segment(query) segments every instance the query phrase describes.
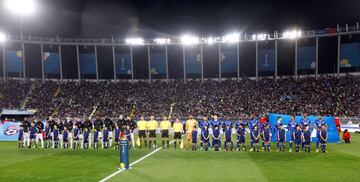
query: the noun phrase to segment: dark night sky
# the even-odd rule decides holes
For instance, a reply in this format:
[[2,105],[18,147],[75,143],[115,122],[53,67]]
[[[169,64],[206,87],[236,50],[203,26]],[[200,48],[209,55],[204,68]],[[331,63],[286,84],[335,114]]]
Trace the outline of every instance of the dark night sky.
[[[119,37],[134,35],[145,37],[171,36],[178,36],[187,31],[201,36],[214,35],[222,35],[231,31],[260,32],[266,32],[271,33],[275,30],[283,31],[290,28],[298,27],[304,30],[319,29],[329,27],[336,27],[336,24],[354,24],[360,20],[360,1],[356,0],[298,1],[260,0],[239,0],[235,1],[227,0],[218,1],[212,0],[191,0],[129,0],[125,1],[93,0],[38,0],[39,4],[38,12],[30,17],[25,18],[24,28],[25,34],[44,36],[51,36],[58,35],[66,37],[109,37],[113,35]],[[3,9],[2,2],[0,9],[0,30],[14,34],[19,34],[19,19]]]

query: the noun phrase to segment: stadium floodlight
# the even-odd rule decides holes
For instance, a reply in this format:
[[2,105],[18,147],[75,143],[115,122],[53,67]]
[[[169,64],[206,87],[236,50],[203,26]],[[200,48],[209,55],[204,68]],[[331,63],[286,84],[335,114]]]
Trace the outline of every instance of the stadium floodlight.
[[127,38],[129,39],[125,39],[126,44],[133,45],[140,45],[144,44],[144,39],[140,38]]
[[195,44],[199,43],[199,38],[194,36],[188,35],[183,35],[181,38],[181,43],[185,45],[188,45]]
[[224,42],[233,43],[238,42],[240,38],[240,34],[238,33],[233,33],[223,36],[222,41]]
[[290,31],[287,31],[283,33],[283,36],[284,38],[293,39],[300,37],[301,37],[302,33],[300,30],[294,30]]
[[35,12],[37,7],[35,0],[5,0],[5,7],[11,12],[22,16],[31,14]]
[[154,42],[157,44],[168,44],[172,41],[170,39],[164,38],[158,38],[154,39]]
[[216,41],[215,40],[213,37],[209,37],[205,39],[205,41],[206,43],[211,45],[212,44]]
[[6,42],[7,38],[6,34],[4,33],[0,33],[0,43],[5,42]]

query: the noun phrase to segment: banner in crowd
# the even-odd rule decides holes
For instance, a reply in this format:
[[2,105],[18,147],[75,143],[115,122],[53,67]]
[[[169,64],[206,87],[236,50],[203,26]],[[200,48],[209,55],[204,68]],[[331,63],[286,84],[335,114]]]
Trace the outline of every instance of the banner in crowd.
[[264,72],[275,71],[275,49],[259,49],[258,60],[259,61],[258,66],[259,72]]
[[18,122],[6,122],[2,124],[1,125],[1,121],[0,124],[0,141],[17,141],[18,139],[18,134],[20,127],[20,123]]
[[298,70],[308,70],[315,69],[316,53],[316,48],[313,46],[310,46],[306,47],[299,47],[297,51],[298,51],[298,59],[297,64]]
[[59,69],[60,71],[59,61],[60,63],[59,53],[55,52],[45,52],[43,53],[44,65],[44,72],[46,73],[55,74],[60,72]]
[[360,67],[360,43],[348,43],[346,44],[341,44],[340,53],[340,68],[359,67]]
[[201,55],[199,47],[188,47],[190,48],[186,48],[185,53],[185,62],[186,74],[194,76],[196,74],[201,74]]
[[117,53],[116,55],[115,53],[115,57],[116,73],[118,75],[131,75],[131,55],[128,53]]
[[80,53],[79,60],[80,58],[80,70],[81,74],[91,75],[91,74],[95,75],[96,73],[96,63],[95,54],[93,53]]
[[5,61],[6,67],[6,72],[13,73],[22,73],[23,71],[23,66],[22,68],[23,60],[23,52],[19,50],[6,50],[5,56],[6,62]]
[[[335,125],[334,118],[333,116],[323,116],[322,118],[326,123],[328,126],[327,133],[328,131],[328,142],[340,142],[337,130]],[[288,130],[287,125],[290,120],[290,115],[275,114],[271,113],[269,116],[269,123],[270,121],[272,128],[277,122],[277,117],[281,116],[280,117],[282,118],[282,122],[286,131],[286,138],[288,142],[290,137]],[[316,131],[314,127],[315,120],[317,119],[317,116],[308,116],[307,119],[309,119],[311,121],[310,128],[312,140],[314,143],[317,139],[316,138]],[[301,120],[302,116],[296,116],[295,119],[297,123],[300,123],[300,118]],[[274,130],[273,131],[273,135],[272,140],[275,141],[276,141],[276,136]]]
[[166,74],[166,57],[164,53],[151,53],[150,56],[150,70],[152,75],[157,75]]
[[238,60],[237,55],[237,46],[235,45],[227,45],[229,46],[223,45],[225,46],[222,46],[220,54],[221,70],[222,73],[237,73],[237,64]]

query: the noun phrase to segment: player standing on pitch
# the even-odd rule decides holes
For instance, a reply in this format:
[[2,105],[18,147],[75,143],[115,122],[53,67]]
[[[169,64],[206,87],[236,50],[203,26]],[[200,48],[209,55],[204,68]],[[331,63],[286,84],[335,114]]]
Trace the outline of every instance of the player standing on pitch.
[[316,152],[320,151],[319,150],[319,144],[321,139],[320,135],[320,131],[322,127],[322,125],[326,125],[324,126],[327,127],[326,123],[322,118],[321,114],[318,114],[318,118],[319,119],[315,120],[314,127],[315,128],[317,132],[316,135],[317,139],[316,144]]
[[[256,118],[254,114],[251,114],[249,119],[247,123],[248,125],[248,127],[250,131],[250,136],[253,136],[252,131],[253,133],[254,126],[257,126],[257,129],[260,125],[259,120]],[[250,151],[253,151],[254,147],[253,146],[253,142],[252,138],[254,137],[250,137]],[[260,135],[260,132],[259,133]]]
[[290,120],[287,125],[288,130],[290,137],[289,152],[292,152],[292,147],[294,140],[294,133],[296,130],[296,128],[297,124],[295,120],[295,116],[293,115],[291,115]]
[[169,120],[168,120],[166,116],[164,116],[162,121],[161,121],[160,125],[162,140],[162,147],[164,150],[165,146],[165,141],[167,145],[167,149],[169,149],[169,130],[171,126],[171,124]]
[[183,125],[178,118],[175,121],[174,125],[173,123],[174,135],[174,141],[175,139],[174,145],[174,149],[176,149],[177,143],[178,142],[180,146],[181,138],[181,136],[184,131],[183,130]]
[[203,119],[203,121],[200,121],[199,126],[201,130],[200,135],[201,135],[200,140],[200,150],[204,149],[203,148],[204,141],[203,134],[204,130],[205,132],[205,126],[207,126],[207,130],[209,128],[210,124],[207,119],[208,118],[204,116]]
[[67,128],[68,132],[68,138],[70,141],[70,148],[73,148],[73,137],[72,133],[73,129],[73,123],[70,117],[67,117],[66,119],[66,123],[65,121],[64,126]]
[[140,142],[139,149],[141,149],[143,142],[144,144],[146,149],[147,145],[146,130],[147,125],[146,121],[145,121],[143,116],[141,116],[139,121],[137,123],[138,135]]
[[187,143],[186,144],[186,149],[190,149],[189,148],[191,142],[192,136],[192,131],[195,125],[196,128],[197,123],[195,119],[194,119],[192,115],[189,115],[188,120],[186,122],[186,139]]
[[[101,139],[102,148],[104,148],[104,144],[102,138],[103,138],[103,134],[102,132],[104,124],[100,117],[98,116],[100,115],[97,115],[95,120],[93,124],[93,128],[97,130],[99,135],[100,141]],[[91,143],[91,130],[88,130],[89,134],[89,143]]]
[[[300,120],[300,125],[301,123],[302,130],[305,130],[305,126],[308,125],[310,127],[311,122],[309,121],[311,120],[307,119],[307,113],[305,112],[304,111],[303,116]],[[302,151],[304,151],[305,142],[302,142],[301,146]],[[310,131],[310,128],[309,129]]]
[[37,120],[35,124],[38,129],[36,136],[36,144],[38,145],[40,139],[41,143],[41,148],[45,148],[44,147],[43,132],[44,126],[43,122],[41,120]]
[[109,146],[107,147],[111,148],[113,140],[113,132],[115,125],[114,127],[114,122],[107,116],[109,115],[105,115],[104,124],[106,128],[107,126],[109,138]]

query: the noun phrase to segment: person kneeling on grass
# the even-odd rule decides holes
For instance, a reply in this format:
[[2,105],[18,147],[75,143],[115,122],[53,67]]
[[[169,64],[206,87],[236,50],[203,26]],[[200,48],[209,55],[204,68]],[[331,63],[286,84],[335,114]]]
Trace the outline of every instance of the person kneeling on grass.
[[343,142],[346,143],[350,143],[350,134],[346,128],[343,133]]
[[326,153],[326,145],[328,137],[328,134],[326,130],[326,125],[324,124],[322,125],[321,126],[320,135],[320,139],[321,149],[322,153]]
[[251,139],[253,143],[253,151],[256,152],[256,151],[258,152],[260,151],[258,143],[259,143],[260,133],[258,129],[258,126],[256,125],[254,125],[251,137]]

